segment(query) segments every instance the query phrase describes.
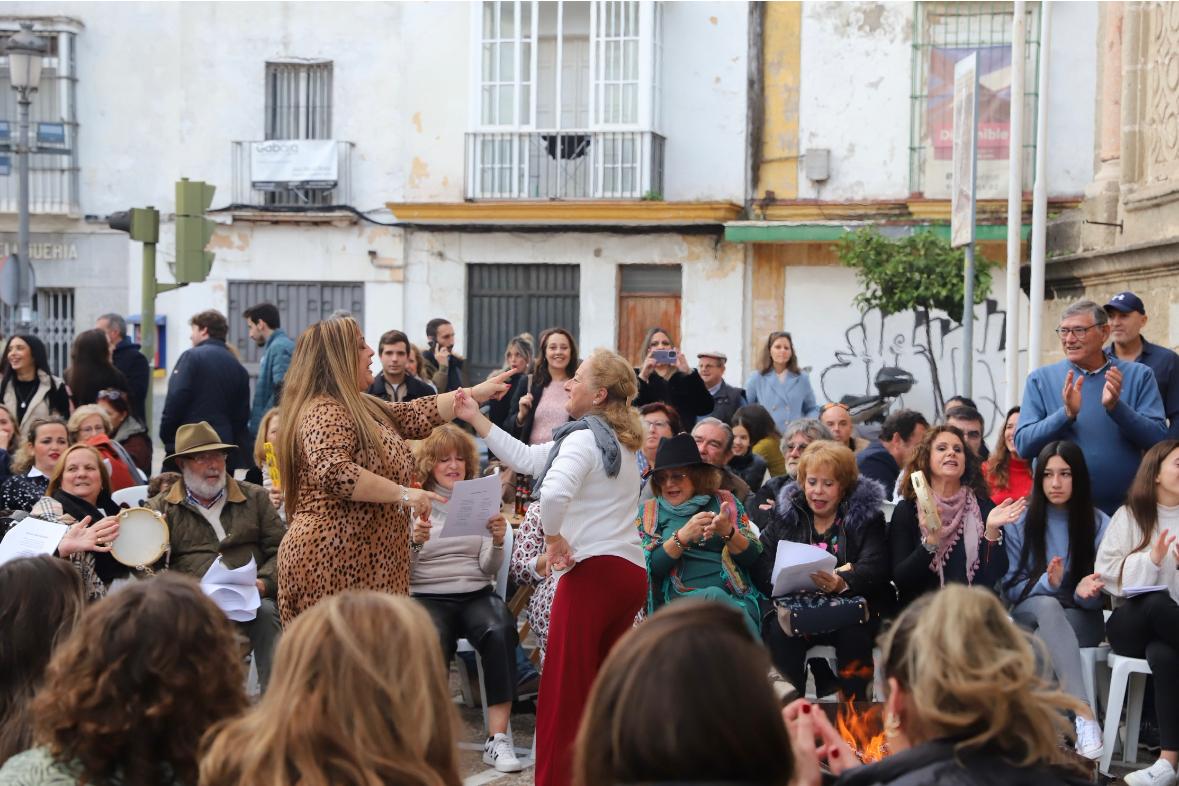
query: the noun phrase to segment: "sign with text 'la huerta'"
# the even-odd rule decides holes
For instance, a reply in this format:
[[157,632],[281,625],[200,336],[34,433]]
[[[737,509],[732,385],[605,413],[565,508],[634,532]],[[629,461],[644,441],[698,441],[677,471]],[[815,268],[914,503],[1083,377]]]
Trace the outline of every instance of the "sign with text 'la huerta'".
[[252,188],[260,190],[275,190],[284,188],[329,189],[335,187],[338,177],[337,143],[333,140],[269,140],[250,143],[251,154],[250,159]]

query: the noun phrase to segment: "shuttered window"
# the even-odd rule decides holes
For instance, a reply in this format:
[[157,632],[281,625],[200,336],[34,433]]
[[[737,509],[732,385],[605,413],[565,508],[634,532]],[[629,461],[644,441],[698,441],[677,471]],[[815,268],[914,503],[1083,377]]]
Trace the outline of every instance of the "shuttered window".
[[283,62],[266,63],[265,139],[332,139],[331,122],[333,67],[331,61],[300,62]]

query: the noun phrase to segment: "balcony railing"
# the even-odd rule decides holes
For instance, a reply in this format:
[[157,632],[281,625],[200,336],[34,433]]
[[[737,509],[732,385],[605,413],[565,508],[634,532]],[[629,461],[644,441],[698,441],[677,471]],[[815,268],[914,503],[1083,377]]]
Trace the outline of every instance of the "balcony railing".
[[665,137],[651,131],[614,131],[565,130],[559,131],[503,132],[476,132],[466,134],[466,198],[471,199],[512,199],[569,200],[662,198]]
[[[79,197],[79,170],[75,153],[60,154],[30,153],[29,158],[29,213],[35,215],[80,215]],[[18,157],[16,153],[2,153],[0,157],[0,213],[17,213],[19,209],[18,194]]]
[[259,206],[304,207],[351,204],[352,196],[351,153],[356,144],[348,141],[337,141],[338,171],[336,186],[329,188],[312,188],[280,185],[273,189],[254,189],[251,174],[251,141],[233,141],[232,146],[232,200],[233,204]]

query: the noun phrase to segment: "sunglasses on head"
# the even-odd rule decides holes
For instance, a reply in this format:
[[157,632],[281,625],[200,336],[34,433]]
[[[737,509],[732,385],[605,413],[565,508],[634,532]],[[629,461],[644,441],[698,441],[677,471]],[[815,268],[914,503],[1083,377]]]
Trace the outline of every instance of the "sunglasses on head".
[[119,401],[124,400],[125,396],[122,390],[114,389],[103,389],[97,393],[97,398],[101,400]]

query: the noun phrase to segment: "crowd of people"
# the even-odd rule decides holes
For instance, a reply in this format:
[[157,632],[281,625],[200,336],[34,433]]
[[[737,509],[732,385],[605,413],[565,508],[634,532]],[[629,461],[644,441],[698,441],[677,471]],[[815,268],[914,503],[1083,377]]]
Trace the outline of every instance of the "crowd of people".
[[[261,354],[254,389],[217,310],[191,317],[191,344],[172,370],[158,432],[166,452],[155,466],[145,408],[151,369],[117,313],[75,338],[68,369],[55,377],[36,335],[10,336],[0,362],[0,504],[9,527],[28,516],[67,525],[54,553],[0,564],[0,784],[114,783],[273,784],[460,784],[448,673],[461,638],[477,650],[487,725],[482,761],[504,773],[523,769],[509,730],[513,705],[537,680],[535,782],[546,785],[701,781],[782,784],[932,784],[954,775],[961,783],[1073,783],[1078,774],[1064,742],[1090,760],[1103,755],[1100,711],[1086,691],[1081,650],[1107,641],[1117,654],[1147,659],[1154,674],[1147,723],[1157,723],[1158,761],[1125,777],[1129,786],[1174,786],[1179,756],[1179,378],[1179,358],[1142,338],[1146,309],[1132,292],[1101,305],[1085,300],[1065,308],[1057,329],[1065,359],[1029,374],[1022,402],[997,423],[989,446],[985,418],[970,398],[954,397],[936,414],[897,408],[869,433],[844,402],[818,400],[789,332],[772,332],[743,388],[725,381],[727,354],[702,350],[693,369],[670,329],[651,327],[636,365],[607,348],[582,354],[568,328],[515,336],[487,380],[471,380],[450,320],[430,320],[423,352],[400,329],[384,332],[373,352],[354,318],[338,313],[289,338],[274,304],[255,304],[241,315]],[[865,768],[807,698],[809,681],[816,697],[883,701],[890,757]],[[525,502],[517,520],[496,512],[476,534],[447,534],[448,505],[456,485],[492,471]],[[145,512],[162,522],[167,547],[147,564],[127,564],[111,552],[126,516],[119,492],[142,487]],[[230,619],[198,585],[216,567],[252,571],[258,606]],[[817,547],[834,560],[801,590],[776,592],[779,557],[789,543]],[[537,652],[530,658],[498,578],[532,593],[523,614]],[[245,663],[252,662],[262,698],[249,706]],[[835,666],[807,654],[818,645],[834,648]]]

